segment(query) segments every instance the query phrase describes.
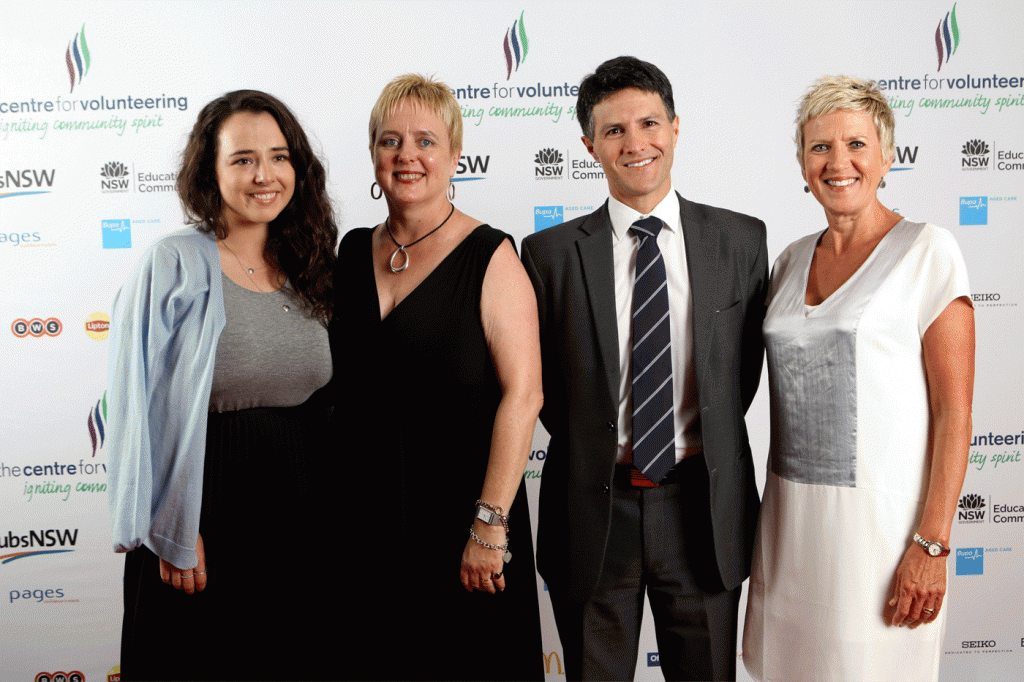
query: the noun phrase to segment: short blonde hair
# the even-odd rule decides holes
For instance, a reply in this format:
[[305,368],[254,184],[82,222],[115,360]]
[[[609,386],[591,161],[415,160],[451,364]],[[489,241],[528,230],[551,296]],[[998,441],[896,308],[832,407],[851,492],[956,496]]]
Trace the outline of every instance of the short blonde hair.
[[883,155],[888,161],[895,157],[895,142],[894,138],[895,118],[884,96],[874,82],[843,75],[820,77],[811,87],[801,100],[796,119],[796,143],[797,157],[802,170],[804,166],[804,126],[810,119],[829,114],[837,110],[866,111],[873,119]]
[[385,118],[393,114],[403,100],[407,98],[415,98],[441,119],[448,131],[453,156],[462,150],[463,128],[461,109],[449,86],[432,78],[416,74],[406,74],[396,78],[387,84],[372,109],[369,124],[369,147],[372,155],[374,149],[377,131]]

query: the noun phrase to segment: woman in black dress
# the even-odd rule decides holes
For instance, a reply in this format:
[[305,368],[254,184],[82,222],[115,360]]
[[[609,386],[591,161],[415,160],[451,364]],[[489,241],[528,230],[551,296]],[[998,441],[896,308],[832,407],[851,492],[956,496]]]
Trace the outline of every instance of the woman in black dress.
[[326,329],[333,303],[332,276],[337,231],[325,187],[325,173],[295,117],[280,101],[260,91],[229,92],[203,108],[189,138],[177,184],[189,228],[160,239],[144,256],[136,272],[118,294],[112,315],[109,407],[110,498],[116,551],[127,552],[121,659],[122,679],[307,679],[338,675],[315,667],[319,651],[309,602],[285,588],[299,578],[316,583],[318,565],[293,565],[291,549],[309,547],[324,512],[313,503],[310,482],[321,477],[326,404],[321,398],[332,373]]
[[377,177],[370,194],[387,200],[388,217],[375,227],[352,230],[341,241],[335,286],[337,312],[331,327],[332,350],[340,383],[337,436],[346,444],[354,474],[341,502],[351,553],[341,572],[358,635],[345,638],[352,654],[345,656],[349,678],[430,679],[543,679],[536,576],[523,475],[542,398],[536,298],[509,236],[457,211],[451,200],[461,147],[462,111],[447,85],[410,74],[388,84],[370,115],[370,149]]

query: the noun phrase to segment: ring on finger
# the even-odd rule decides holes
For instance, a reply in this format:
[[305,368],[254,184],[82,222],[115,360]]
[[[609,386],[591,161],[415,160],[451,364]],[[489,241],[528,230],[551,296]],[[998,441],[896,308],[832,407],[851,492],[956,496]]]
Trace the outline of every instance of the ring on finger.
[[922,612],[929,615],[933,614],[935,611],[935,609],[924,608],[926,609],[922,609]]

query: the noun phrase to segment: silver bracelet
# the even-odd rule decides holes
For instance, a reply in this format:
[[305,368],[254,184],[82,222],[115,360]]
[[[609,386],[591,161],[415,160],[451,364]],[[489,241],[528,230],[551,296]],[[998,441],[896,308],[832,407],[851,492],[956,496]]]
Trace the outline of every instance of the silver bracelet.
[[510,562],[511,554],[508,548],[508,542],[507,535],[505,545],[494,545],[483,540],[478,536],[476,534],[472,526],[470,528],[470,537],[479,544],[487,548],[503,552],[502,560],[506,563]]

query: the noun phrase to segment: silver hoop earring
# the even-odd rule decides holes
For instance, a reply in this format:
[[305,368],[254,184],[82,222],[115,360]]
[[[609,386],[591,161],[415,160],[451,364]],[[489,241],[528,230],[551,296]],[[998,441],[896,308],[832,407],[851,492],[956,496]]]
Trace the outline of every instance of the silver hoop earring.
[[454,183],[450,182],[449,188],[448,195],[450,201],[453,201],[455,197],[455,192],[456,192]]
[[[375,200],[379,200],[383,195],[383,191],[381,187],[375,182],[373,182],[370,189],[371,198]],[[377,188],[378,192],[375,196],[374,192],[374,188]]]
[[809,186],[805,184],[804,188],[804,192],[806,193],[810,193],[810,189]]
[[879,188],[885,188],[886,186],[886,182],[884,178],[882,178],[879,185]]

